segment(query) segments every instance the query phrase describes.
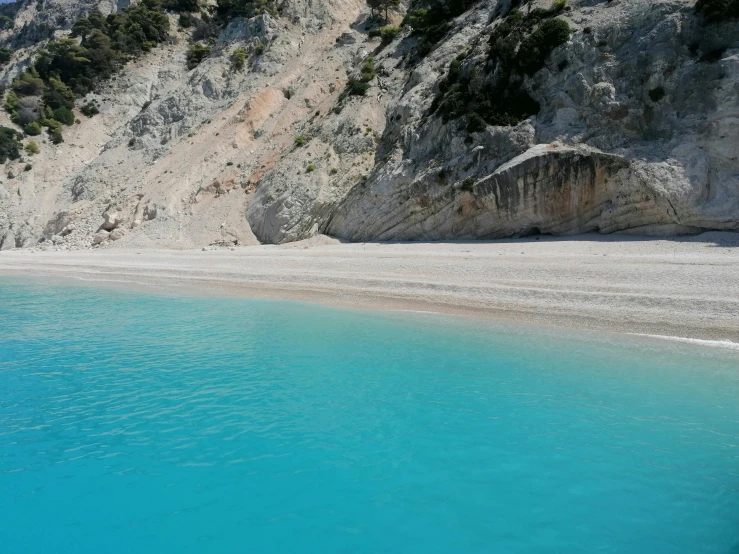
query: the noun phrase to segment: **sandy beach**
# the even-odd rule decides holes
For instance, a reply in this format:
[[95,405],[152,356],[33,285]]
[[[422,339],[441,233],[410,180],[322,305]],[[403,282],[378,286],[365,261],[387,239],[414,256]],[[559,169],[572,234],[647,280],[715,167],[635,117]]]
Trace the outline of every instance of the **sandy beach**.
[[47,252],[23,250],[0,252],[0,274],[73,278],[107,284],[151,287],[158,291],[301,300],[364,309],[429,311],[580,328],[713,340],[739,341],[739,233],[707,233],[699,236],[672,240],[591,235],[571,238],[542,237],[491,242],[447,243],[367,243],[343,244],[326,236],[282,246],[256,246],[199,250],[106,250]]

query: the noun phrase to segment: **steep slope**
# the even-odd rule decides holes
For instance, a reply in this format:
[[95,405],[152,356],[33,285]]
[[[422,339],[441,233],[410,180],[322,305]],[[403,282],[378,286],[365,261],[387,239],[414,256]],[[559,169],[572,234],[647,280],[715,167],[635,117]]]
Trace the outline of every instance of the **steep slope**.
[[[392,69],[388,78],[387,125],[376,149],[374,170],[328,211],[322,201],[305,201],[305,188],[269,184],[259,189],[248,215],[257,236],[268,243],[307,237],[314,229],[349,240],[492,238],[538,232],[569,234],[596,230],[667,234],[739,228],[739,97],[736,93],[739,74],[739,27],[736,21],[706,26],[695,13],[693,1],[575,2],[559,15],[575,30],[567,43],[555,49],[541,70],[525,78],[523,87],[541,106],[539,113],[512,127],[488,126],[470,133],[466,119],[448,121],[428,113],[446,69],[461,53],[469,69],[484,63],[490,29],[502,24],[499,4],[481,4],[455,20],[455,31],[415,67],[403,59],[403,40],[381,51],[375,62]],[[305,212],[320,214],[321,225],[306,225]],[[297,200],[301,205],[299,216],[290,207]]]
[[[551,16],[567,21],[573,32],[542,61],[543,68],[522,75],[519,94],[529,96],[539,109],[509,126],[471,123],[472,115],[447,111],[452,89],[489,100],[502,72],[490,51],[489,38],[512,14],[510,0],[477,3],[452,20],[432,49],[419,56],[424,36],[407,26],[388,44],[367,31],[384,23],[371,22],[364,1],[284,0],[277,15],[234,20],[221,30],[208,57],[190,71],[185,60],[192,29],[180,29],[172,13],[170,40],[135,61],[81,102],[98,101],[101,113],[90,119],[76,112],[79,123],[66,129],[62,145],[40,140],[41,154],[6,163],[0,183],[0,247],[80,248],[118,245],[187,248],[218,244],[276,243],[304,239],[321,232],[352,240],[491,238],[540,232],[562,234],[590,231],[670,234],[712,229],[739,230],[739,24],[734,20],[710,24],[696,14],[693,0],[572,0]],[[45,22],[24,2],[13,29],[0,36],[5,44],[24,44],[0,77],[6,87],[33,56],[40,33],[27,43],[19,42],[24,28]],[[68,14],[58,36],[71,26],[69,20],[96,7],[109,12],[123,8],[121,3],[47,0],[47,6],[56,1]],[[363,64],[368,89],[363,96],[345,95],[348,78],[360,83]],[[234,69],[231,54],[238,48],[250,53],[244,69]],[[523,9],[524,19],[530,9],[552,10],[549,0],[540,0]],[[13,126],[4,114],[0,125]],[[390,13],[397,25],[403,15]]]

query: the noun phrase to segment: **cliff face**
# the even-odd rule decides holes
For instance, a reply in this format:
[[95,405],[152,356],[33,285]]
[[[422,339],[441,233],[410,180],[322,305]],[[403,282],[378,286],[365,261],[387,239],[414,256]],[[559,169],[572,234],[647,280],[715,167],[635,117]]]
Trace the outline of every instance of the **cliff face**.
[[[185,56],[192,29],[179,29],[173,14],[171,39],[136,61],[83,101],[98,100],[101,114],[65,129],[65,142],[56,146],[42,139],[40,155],[7,163],[0,184],[0,247],[72,248],[109,245],[191,247],[217,243],[286,242],[324,233],[352,240],[492,238],[533,233],[569,234],[589,231],[667,234],[739,229],[739,22],[706,23],[695,12],[693,0],[573,0],[557,17],[567,21],[573,33],[547,56],[542,68],[524,77],[520,88],[540,106],[537,113],[512,126],[469,126],[467,118],[445,118],[434,109],[455,58],[473,76],[475,67],[489,67],[488,38],[512,8],[506,0],[478,3],[456,18],[436,46],[424,57],[415,54],[419,38],[406,27],[387,45],[368,35],[368,10],[362,1],[285,0],[278,15],[234,20],[221,30],[211,52],[195,69],[187,70]],[[0,77],[7,84],[31,60],[41,33],[27,31],[49,21],[34,13],[36,2],[21,5],[14,28],[0,35],[3,43],[21,46]],[[47,0],[47,7],[56,1],[66,17],[57,34],[96,5],[110,12],[123,6],[113,1]],[[364,97],[343,95],[348,78],[358,78],[369,56],[374,58]],[[250,53],[244,70],[234,70],[231,56],[237,48]],[[549,0],[531,6],[549,9]]]
[[[445,123],[426,114],[443,70],[464,48],[480,48],[478,40],[495,21],[496,5],[481,6],[458,19],[456,32],[408,75],[402,74],[388,103],[387,122],[370,176],[353,187],[322,219],[321,232],[352,240],[491,238],[539,232],[561,234],[626,231],[665,234],[739,228],[739,107],[737,91],[739,31],[736,22],[706,28],[696,16],[691,2],[631,2],[578,2],[562,14],[575,30],[569,42],[553,51],[545,67],[525,81],[525,89],[540,103],[541,112],[515,127],[488,127],[482,132],[468,133],[460,122]],[[304,237],[314,226],[296,234],[293,218],[272,185],[259,189],[248,214],[259,239],[276,242]],[[389,48],[377,56],[381,63],[397,67],[397,52]],[[301,212],[306,212],[305,191],[288,189],[283,198],[301,197]],[[700,55],[728,45],[718,60],[711,62]],[[322,202],[314,209],[321,214],[328,212]],[[260,215],[263,208],[269,213],[266,223]]]

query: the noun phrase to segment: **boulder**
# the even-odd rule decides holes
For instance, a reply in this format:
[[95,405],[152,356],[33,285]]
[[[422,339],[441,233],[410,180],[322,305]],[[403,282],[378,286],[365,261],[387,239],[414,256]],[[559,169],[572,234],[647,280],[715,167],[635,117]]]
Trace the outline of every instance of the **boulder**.
[[110,235],[108,232],[104,231],[98,231],[93,238],[93,244],[95,245],[100,244],[110,239]]
[[120,213],[116,210],[107,210],[103,215],[104,221],[102,225],[102,229],[110,231],[117,228],[121,222],[122,218]]

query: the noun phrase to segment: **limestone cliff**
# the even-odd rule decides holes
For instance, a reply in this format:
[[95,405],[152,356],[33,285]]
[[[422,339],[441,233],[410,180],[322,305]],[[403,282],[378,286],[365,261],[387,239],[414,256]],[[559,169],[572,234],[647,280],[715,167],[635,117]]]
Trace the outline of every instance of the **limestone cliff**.
[[[454,62],[469,89],[479,76],[478,96],[501,79],[490,52],[490,38],[512,12],[511,0],[470,3],[469,9],[453,19],[430,48],[423,48],[423,37],[406,24],[395,37],[379,38],[362,0],[284,0],[274,14],[234,20],[220,28],[207,56],[191,70],[185,56],[196,29],[178,27],[178,17],[172,13],[170,39],[126,67],[77,104],[96,100],[101,113],[89,118],[77,112],[78,123],[64,130],[64,142],[56,145],[39,136],[40,154],[6,162],[0,182],[0,247],[79,248],[117,245],[182,247],[293,241],[324,233],[350,240],[431,240],[504,237],[536,233],[572,234],[589,231],[671,234],[713,229],[739,230],[739,21],[706,22],[691,0],[570,0],[555,16],[567,22],[571,32],[530,75],[522,71],[519,92],[536,106],[535,113],[504,125],[470,124],[471,116],[447,116],[438,107],[449,87]],[[65,36],[74,19],[97,8],[108,14],[127,5],[109,0],[46,0],[45,7],[65,16],[56,20],[40,13],[36,1],[3,8],[14,14],[14,26],[0,34],[0,41],[16,50],[0,77],[6,87],[31,61],[39,45],[50,36]],[[537,0],[520,6],[522,14],[553,9],[550,0]],[[249,52],[244,69],[235,69],[232,57],[237,50]],[[347,81],[362,83],[365,95],[347,95]],[[412,4],[389,16],[398,25]],[[4,115],[0,125],[15,127]]]

